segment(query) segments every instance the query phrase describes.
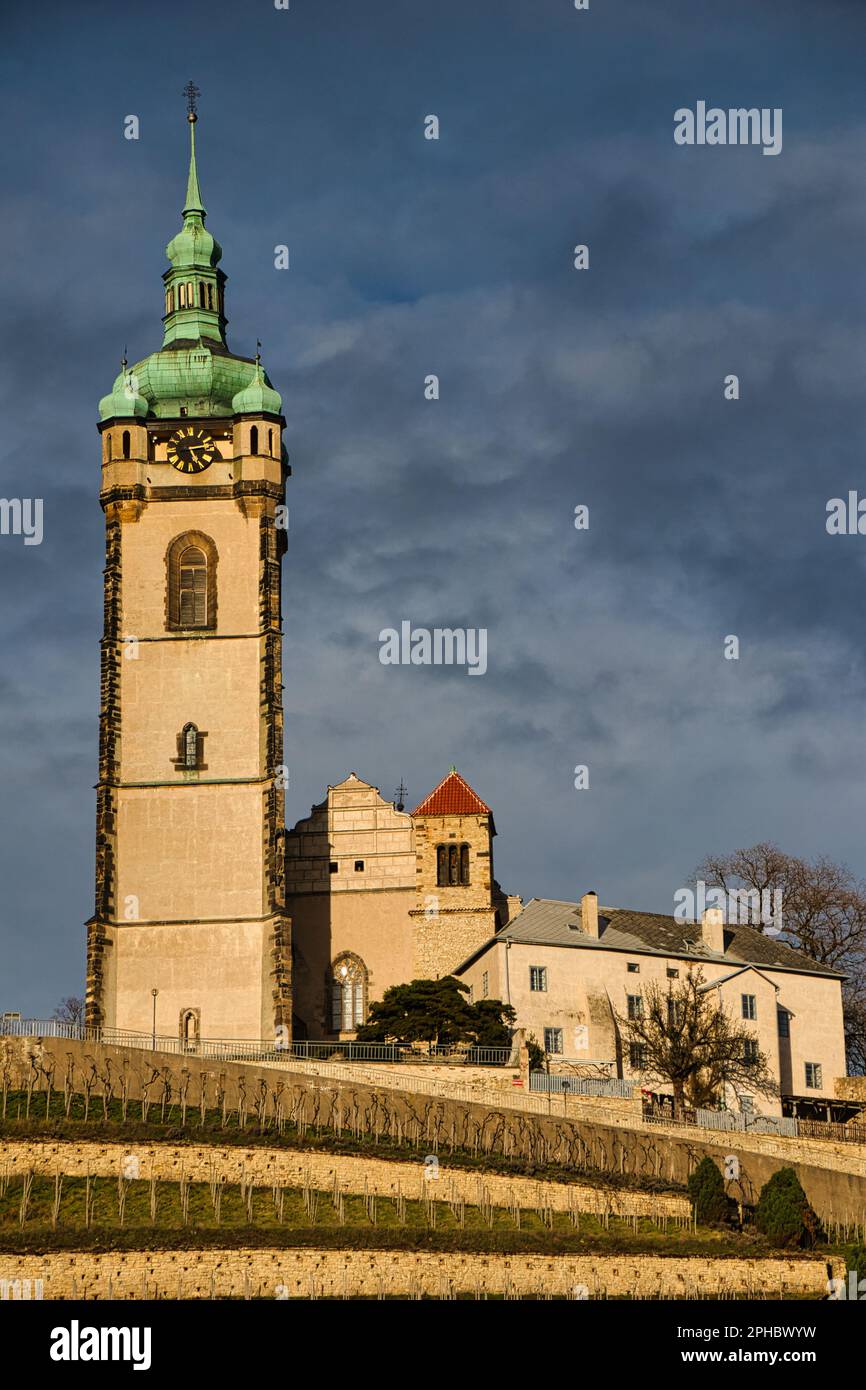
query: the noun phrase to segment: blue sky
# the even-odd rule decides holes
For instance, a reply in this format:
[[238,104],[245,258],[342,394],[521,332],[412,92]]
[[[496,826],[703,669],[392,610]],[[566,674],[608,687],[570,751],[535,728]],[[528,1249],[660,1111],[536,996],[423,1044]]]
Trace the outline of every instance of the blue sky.
[[[5,125],[2,238],[6,313],[0,494],[44,498],[43,545],[0,536],[2,880],[3,1007],[42,1015],[83,984],[84,921],[92,912],[102,547],[96,402],[110,387],[125,344],[133,361],[159,346],[165,244],[180,225],[187,139],[182,88],[191,76],[200,87],[199,170],[209,226],[223,245],[231,347],[251,354],[259,337],[269,374],[283,396],[292,466],[290,545],[284,571],[286,722],[290,825],[351,770],[391,793],[403,777],[414,805],[454,763],[496,812],[496,875],[508,892],[569,898],[593,887],[605,903],[670,912],[674,893],[704,854],[772,838],[792,853],[827,854],[866,874],[863,596],[866,537],[828,537],[826,500],[863,488],[866,118],[861,87],[866,10],[853,0],[710,4],[705,0],[594,0],[585,14],[565,0],[293,0],[285,13],[262,1],[160,4],[142,10],[110,4],[16,6],[4,15],[0,89]],[[407,618],[417,625],[487,627],[488,673],[380,665],[378,632]],[[676,147],[673,111],[696,104],[783,108],[784,150]],[[571,269],[574,243],[590,244],[590,271]],[[722,399],[726,373],[740,375],[740,401]],[[740,661],[722,659],[725,635],[740,637]],[[440,141],[422,139],[426,114],[439,115]],[[290,246],[291,270],[275,271],[273,247]],[[573,530],[576,504],[590,506],[590,531]],[[589,765],[590,790],[573,790],[573,767]],[[440,401],[422,396],[427,373],[441,377]],[[125,115],[140,117],[140,140],[123,139]]]

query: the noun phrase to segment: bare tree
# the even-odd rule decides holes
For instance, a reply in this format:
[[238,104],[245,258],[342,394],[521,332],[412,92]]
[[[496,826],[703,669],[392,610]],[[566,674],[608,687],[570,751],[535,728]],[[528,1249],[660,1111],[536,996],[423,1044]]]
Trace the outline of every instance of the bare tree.
[[66,1022],[74,1024],[83,1024],[85,1017],[85,1001],[79,997],[70,996],[62,999],[54,1010],[52,1018],[57,1021]]
[[[724,855],[707,857],[695,871],[695,877],[731,893],[743,888],[760,891],[782,890],[782,941],[817,962],[848,976],[843,988],[848,1069],[854,1074],[866,1073],[866,883],[856,879],[849,869],[822,856],[812,861],[788,855],[772,843],[762,843]],[[753,912],[751,926],[763,930],[758,914]]]
[[632,1017],[617,1015],[617,1023],[624,1038],[642,1049],[640,1068],[645,1078],[672,1085],[676,1112],[680,1112],[687,1101],[694,1106],[716,1102],[723,1096],[725,1082],[745,1086],[764,1095],[777,1094],[778,1088],[770,1073],[766,1056],[758,1047],[754,1033],[721,1007],[711,982],[705,982],[701,968],[690,968],[682,981],[665,989],[653,981],[642,992],[640,1010]]
[[[756,892],[780,890],[782,895],[783,940],[819,963],[842,970],[853,960],[866,955],[866,884],[855,879],[849,869],[822,856],[812,862],[786,854],[772,843],[761,843],[726,855],[710,855],[695,869],[695,877],[732,894],[744,889]],[[759,911],[752,909],[751,924],[758,930],[763,930]]]

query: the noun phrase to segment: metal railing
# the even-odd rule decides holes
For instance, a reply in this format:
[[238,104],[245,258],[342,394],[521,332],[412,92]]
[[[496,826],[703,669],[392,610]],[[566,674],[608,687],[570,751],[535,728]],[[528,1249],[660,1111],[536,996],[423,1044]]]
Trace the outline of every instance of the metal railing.
[[636,1083],[615,1078],[581,1077],[540,1072],[530,1072],[530,1091],[535,1092],[587,1096],[606,1096],[632,1099]]
[[468,1044],[460,1045],[359,1042],[353,1041],[208,1039],[186,1040],[179,1037],[110,1028],[96,1028],[60,1020],[19,1019],[0,1016],[0,1036],[18,1036],[65,1039],[154,1050],[171,1054],[240,1061],[279,1061],[292,1059],[326,1061],[427,1064],[441,1062],[457,1065],[502,1067],[518,1060],[514,1047],[480,1047]]

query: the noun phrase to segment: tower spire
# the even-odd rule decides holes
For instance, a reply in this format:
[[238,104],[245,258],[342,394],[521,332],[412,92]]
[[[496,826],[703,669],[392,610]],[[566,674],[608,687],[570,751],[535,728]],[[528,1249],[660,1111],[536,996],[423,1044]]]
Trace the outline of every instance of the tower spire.
[[194,343],[204,341],[216,342],[225,347],[224,274],[217,267],[222,254],[219,244],[205,226],[206,212],[202,201],[197,172],[195,138],[199,89],[190,81],[184,89],[190,137],[189,168],[181,231],[167,244],[166,253],[172,267],[164,274],[165,290],[164,347],[176,342]]
[[203,221],[205,214],[205,209],[202,203],[197,174],[195,148],[195,125],[197,121],[197,99],[201,92],[190,80],[184,90],[187,100],[187,116],[190,134],[190,158],[186,199],[183,214],[185,219],[191,214],[197,214]]

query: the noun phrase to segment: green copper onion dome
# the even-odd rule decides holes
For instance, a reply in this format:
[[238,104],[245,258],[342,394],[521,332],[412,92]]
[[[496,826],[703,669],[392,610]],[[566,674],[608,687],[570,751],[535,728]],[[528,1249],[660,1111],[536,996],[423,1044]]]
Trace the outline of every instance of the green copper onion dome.
[[282,410],[282,401],[280,395],[268,382],[259,362],[257,362],[255,375],[252,381],[238,392],[232,399],[232,410],[233,414],[264,413],[280,415]]
[[127,418],[144,419],[148,413],[148,402],[139,392],[138,383],[134,371],[129,371],[124,363],[121,372],[116,379],[111,392],[100,400],[99,411],[101,419],[116,418]]
[[164,272],[164,335],[161,349],[148,355],[118,376],[110,393],[99,402],[100,420],[115,418],[176,418],[182,415],[224,417],[254,411],[281,414],[281,397],[271,386],[258,360],[234,355],[227,345],[224,305],[225,274],[218,266],[223,250],[205,226],[206,213],[200,192],[196,162],[195,129],[197,118],[193,102],[189,111],[190,157],[182,227],[165,248],[170,267]]

